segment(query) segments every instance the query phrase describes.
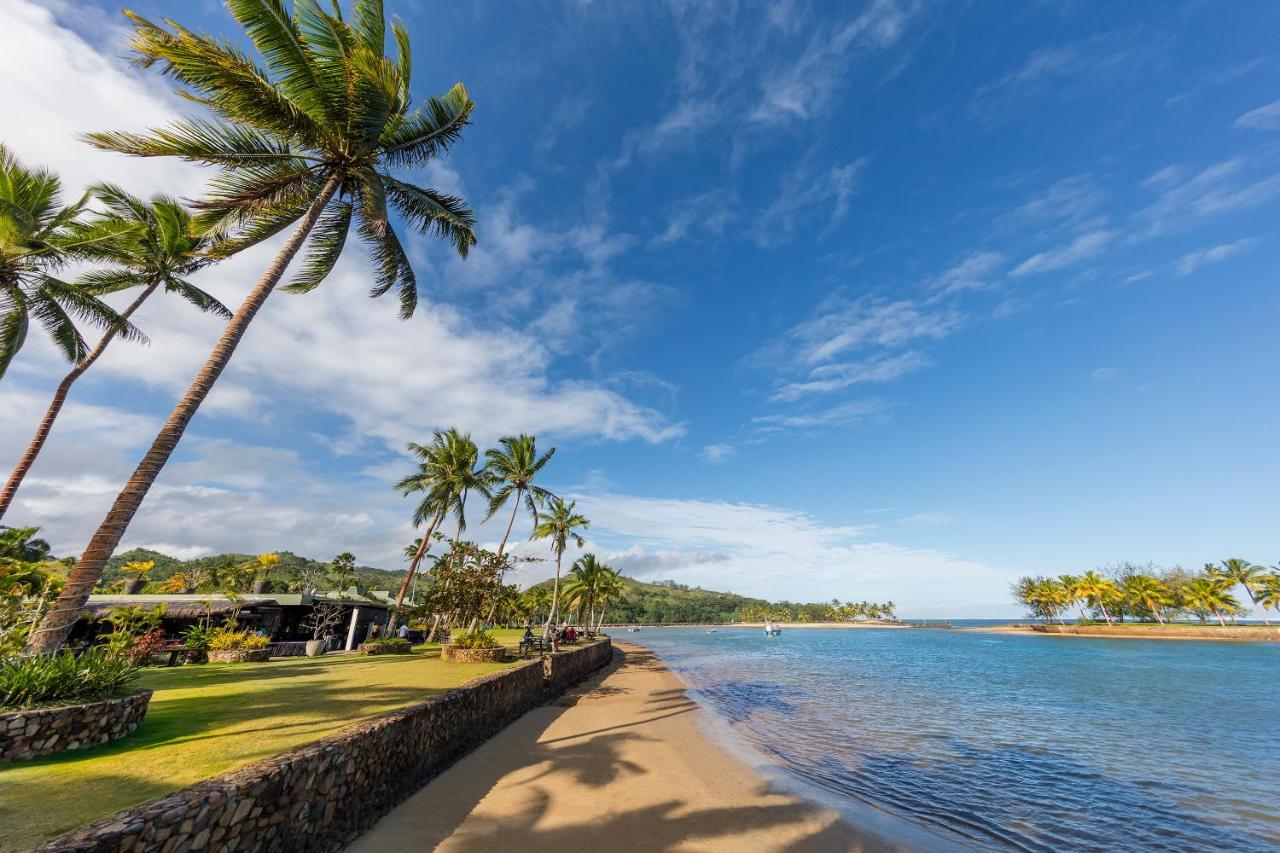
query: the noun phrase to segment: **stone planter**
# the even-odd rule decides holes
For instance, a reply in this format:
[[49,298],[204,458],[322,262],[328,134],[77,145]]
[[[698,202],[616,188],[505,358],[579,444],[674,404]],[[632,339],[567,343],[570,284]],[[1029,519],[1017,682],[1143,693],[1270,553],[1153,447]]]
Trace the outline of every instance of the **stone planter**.
[[261,662],[269,660],[270,651],[267,647],[259,649],[229,649],[209,650],[208,655],[208,662],[213,663]]
[[263,594],[270,593],[272,585],[270,580],[263,579],[253,581],[252,590],[253,594]]
[[458,648],[450,645],[446,645],[441,647],[441,660],[463,663],[500,662],[506,659],[506,651],[505,647],[468,649]]
[[391,641],[361,643],[358,647],[359,651],[368,655],[395,654],[411,654],[411,646],[408,640],[397,640]]
[[305,651],[307,657],[317,657],[325,653],[326,642],[322,639],[314,639],[306,641]]
[[142,689],[127,695],[89,703],[31,710],[19,710],[0,713],[0,764],[100,744],[126,736],[136,730],[146,713],[152,693],[150,689]]
[[146,584],[146,579],[141,577],[136,577],[126,581],[124,588],[124,593],[130,595],[139,594]]

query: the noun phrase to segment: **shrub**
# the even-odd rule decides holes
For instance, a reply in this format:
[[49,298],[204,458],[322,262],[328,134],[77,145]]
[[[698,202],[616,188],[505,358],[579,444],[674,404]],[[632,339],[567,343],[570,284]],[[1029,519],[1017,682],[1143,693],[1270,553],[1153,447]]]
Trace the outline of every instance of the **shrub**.
[[236,630],[225,627],[220,627],[209,633],[207,650],[249,650],[265,648],[269,645],[270,641],[268,637],[256,634],[246,630]]
[[134,663],[140,665],[145,665],[153,655],[161,651],[166,644],[166,635],[164,630],[157,628],[135,638],[129,651],[129,656]]
[[382,638],[366,642],[366,644],[386,648],[391,648],[410,647],[410,642],[406,639],[392,637],[390,638]]
[[478,629],[470,633],[464,634],[452,641],[451,646],[462,649],[480,649],[497,648],[502,644],[489,633]]
[[108,647],[98,646],[78,655],[66,650],[53,655],[26,657],[11,657],[0,661],[0,706],[21,708],[54,703],[70,704],[120,693],[138,676],[138,666],[129,656],[118,654]]

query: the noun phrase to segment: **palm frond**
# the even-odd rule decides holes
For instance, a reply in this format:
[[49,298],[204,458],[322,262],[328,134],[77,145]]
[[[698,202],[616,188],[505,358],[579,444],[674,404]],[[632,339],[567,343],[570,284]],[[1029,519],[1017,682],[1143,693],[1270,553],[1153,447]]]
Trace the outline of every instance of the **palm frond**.
[[29,301],[29,315],[35,318],[45,330],[54,344],[69,362],[77,363],[87,351],[85,343],[70,317],[57,300],[41,293],[36,293]]
[[77,281],[77,287],[92,296],[101,296],[145,285],[149,282],[144,275],[129,269],[96,269],[84,273]]
[[183,279],[173,278],[165,281],[165,290],[174,293],[202,311],[228,319],[232,316],[232,312],[214,296]]
[[401,181],[384,174],[380,174],[387,198],[395,210],[423,235],[449,240],[462,257],[466,257],[470,247],[476,244],[474,212],[467,206],[464,200],[430,189],[425,189]]
[[300,272],[284,290],[294,293],[306,293],[318,286],[332,271],[343,249],[348,234],[353,213],[352,203],[338,202],[329,208],[316,225],[310,236],[306,257]]
[[469,117],[474,106],[464,85],[458,82],[443,96],[430,98],[409,116],[389,126],[380,140],[383,150],[383,156],[388,165],[395,167],[414,168],[441,155],[454,143],[460,139],[462,130],[469,122]]
[[188,118],[174,121],[162,128],[151,129],[146,134],[117,131],[87,133],[82,137],[87,143],[99,149],[143,157],[174,156],[187,161],[230,168],[246,167],[261,164],[289,164],[301,169],[308,162],[317,163],[316,158],[294,152],[287,143],[250,127],[223,122]]
[[11,362],[26,340],[29,323],[28,301],[20,289],[15,287],[0,291],[4,295],[0,302],[0,357],[0,379],[4,376]]
[[282,0],[227,0],[228,8],[246,30],[271,71],[275,72],[278,84],[294,103],[315,119],[331,122],[339,118],[335,111],[335,91],[307,49],[300,24],[306,3],[301,0],[295,3],[295,17],[290,17]]

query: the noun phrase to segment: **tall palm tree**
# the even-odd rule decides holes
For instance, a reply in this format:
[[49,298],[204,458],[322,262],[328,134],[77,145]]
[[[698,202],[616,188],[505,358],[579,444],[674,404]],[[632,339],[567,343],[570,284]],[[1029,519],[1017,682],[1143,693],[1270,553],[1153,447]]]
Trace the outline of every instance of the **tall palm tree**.
[[514,437],[505,437],[499,440],[502,449],[488,449],[485,453],[489,469],[493,476],[496,489],[491,498],[486,519],[491,518],[514,496],[512,511],[497,552],[498,557],[502,556],[517,514],[523,504],[536,526],[538,509],[553,493],[532,482],[555,454],[554,446],[539,457],[536,447],[536,437],[524,434]]
[[1149,575],[1135,574],[1125,579],[1123,583],[1123,592],[1125,596],[1151,613],[1159,623],[1163,624],[1165,620],[1162,615],[1163,608],[1170,606],[1174,603],[1174,598],[1168,588],[1158,579]]
[[[516,437],[505,437],[499,440],[502,449],[490,448],[485,453],[495,490],[490,499],[486,520],[493,517],[512,497],[512,511],[496,554],[501,560],[517,514],[523,505],[528,511],[533,522],[537,525],[537,510],[552,494],[532,481],[556,453],[554,446],[541,456],[537,453],[535,436],[522,434]],[[496,598],[487,618],[492,622]],[[499,590],[504,579],[501,573],[498,578]]]
[[427,523],[426,532],[416,542],[416,548],[410,556],[410,566],[397,597],[397,609],[402,606],[404,598],[431,544],[433,535],[446,513],[452,508],[459,493],[457,486],[458,472],[463,469],[471,471],[476,460],[471,456],[475,446],[455,430],[436,431],[429,445],[409,442],[407,450],[418,459],[418,470],[396,483],[395,488],[406,495],[420,493],[424,496],[415,509],[413,523],[415,527]]
[[[1082,604],[1082,599],[1077,591],[1079,583],[1079,577],[1074,575],[1064,574],[1057,578],[1063,590],[1064,596],[1064,609],[1068,609],[1073,605]],[[1082,605],[1079,612],[1082,620],[1087,618]]]
[[1106,605],[1108,601],[1115,601],[1119,596],[1119,590],[1114,581],[1103,577],[1091,569],[1078,578],[1075,590],[1076,595],[1099,609],[1109,625],[1113,623],[1111,615]]
[[1258,601],[1255,592],[1259,586],[1265,570],[1262,566],[1254,565],[1250,561],[1237,558],[1231,558],[1221,562],[1220,575],[1234,583],[1243,587],[1252,604],[1266,624],[1270,624],[1265,615],[1265,607],[1258,609]]
[[602,629],[608,604],[619,600],[625,592],[626,587],[621,575],[617,571],[607,568],[597,583],[596,595],[600,608],[596,629],[597,633]]
[[142,337],[124,318],[82,286],[62,281],[55,274],[70,261],[81,258],[88,248],[117,239],[121,235],[112,223],[100,223],[92,227],[74,227],[89,201],[88,194],[70,206],[62,206],[60,179],[46,169],[29,169],[5,146],[0,143],[0,379],[25,342],[32,319],[41,325],[59,350],[74,364],[85,357],[89,348],[74,323],[75,318],[136,338]]
[[[81,254],[108,266],[94,270],[80,278],[79,285],[94,297],[140,287],[141,291],[119,316],[128,320],[160,286],[200,309],[230,319],[231,313],[217,299],[185,280],[213,260],[202,253],[209,248],[210,239],[198,231],[190,213],[176,200],[159,194],[146,203],[112,184],[98,184],[90,191],[106,208],[88,228],[90,232],[103,229],[121,232],[116,239],[86,243]],[[41,451],[73,383],[96,362],[121,329],[111,325],[91,351],[84,355],[61,381],[28,446],[0,494],[0,519],[4,516],[24,478]],[[73,233],[86,230],[73,228]]]
[[127,12],[135,28],[131,45],[141,66],[157,66],[182,87],[182,93],[211,111],[213,119],[184,119],[147,134],[112,132],[90,134],[88,140],[99,148],[140,156],[173,156],[222,169],[198,209],[218,240],[212,254],[223,257],[293,227],[265,272],[233,316],[191,386],[183,396],[93,536],[55,606],[28,643],[31,652],[49,652],[62,645],[83,604],[148,491],[257,314],[309,237],[312,244],[299,272],[286,289],[306,293],[321,284],[337,262],[352,224],[369,247],[375,268],[374,297],[397,289],[402,317],[411,316],[417,304],[416,277],[388,216],[390,208],[421,233],[448,240],[463,257],[475,242],[474,216],[461,199],[398,180],[390,170],[421,166],[458,141],[474,105],[461,83],[411,112],[409,36],[400,24],[391,26],[396,55],[388,55],[385,17],[380,0],[354,0],[349,21],[321,9],[316,0],[296,0],[291,14],[284,0],[228,0],[228,6],[263,60],[259,66],[235,44],[190,30],[172,21],[162,26]]
[[550,635],[557,618],[559,599],[559,589],[563,554],[571,540],[579,547],[585,544],[585,539],[575,531],[588,529],[590,521],[576,511],[576,501],[567,502],[553,495],[548,501],[547,509],[538,513],[536,525],[531,539],[550,539],[552,549],[556,555],[556,573],[552,593],[551,609],[543,636]]
[[565,609],[571,609],[576,606],[579,614],[586,614],[585,624],[590,626],[594,620],[595,606],[598,588],[607,567],[598,561],[594,554],[585,554],[574,562],[564,585],[563,594]]

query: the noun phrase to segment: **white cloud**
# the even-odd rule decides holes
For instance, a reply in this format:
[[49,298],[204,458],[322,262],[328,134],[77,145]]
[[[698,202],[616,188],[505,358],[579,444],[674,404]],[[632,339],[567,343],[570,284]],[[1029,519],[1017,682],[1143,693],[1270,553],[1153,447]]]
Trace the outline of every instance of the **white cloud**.
[[1019,264],[1009,275],[1016,277],[1020,277],[1030,274],[1047,272],[1061,269],[1094,256],[1105,250],[1114,237],[1114,233],[1107,230],[1098,230],[1081,235],[1066,245],[1036,254]]
[[1188,276],[1204,265],[1219,262],[1248,250],[1258,242],[1258,238],[1246,238],[1229,243],[1221,244],[1192,252],[1185,255],[1178,261],[1175,267],[1178,276]]
[[732,446],[726,443],[713,443],[703,447],[701,453],[702,457],[708,462],[714,464],[722,462],[726,460],[733,454],[734,450]]
[[1235,127],[1262,130],[1280,130],[1280,98],[1265,105],[1250,111],[1238,117],[1234,123]]
[[846,163],[838,163],[825,170],[815,171],[804,165],[794,168],[785,176],[773,201],[759,214],[754,232],[754,238],[761,247],[775,247],[788,239],[803,223],[822,216],[825,222],[819,232],[824,235],[841,222],[847,213],[853,196],[858,188],[860,174],[868,163],[865,157]]
[[930,511],[912,514],[898,519],[898,523],[905,526],[928,527],[936,527],[954,524],[957,520],[956,516],[952,513],[944,511]]
[[846,425],[861,422],[869,417],[882,414],[885,408],[884,404],[877,400],[855,401],[808,413],[792,414],[773,414],[757,416],[752,419],[764,431],[783,428],[796,429],[805,429]]
[[1002,253],[991,251],[975,251],[955,265],[944,271],[931,281],[931,286],[947,294],[973,290],[983,290],[990,286],[989,278],[1004,262],[1006,258]]
[[1182,181],[1177,181],[1174,175],[1152,187],[1161,191],[1156,200],[1136,213],[1137,237],[1148,238],[1186,230],[1203,220],[1256,206],[1280,197],[1280,174],[1249,174],[1249,163],[1243,158],[1233,158],[1215,164]]
[[1089,175],[1079,175],[1057,181],[1045,190],[1014,210],[997,219],[997,225],[1004,228],[1019,227],[1032,227],[1037,228],[1041,237],[1047,237],[1064,230],[1079,230],[1097,227],[1104,218],[1098,212],[1107,200],[1107,193]]
[[864,360],[821,365],[813,369],[808,380],[789,383],[778,389],[769,399],[776,401],[793,401],[810,394],[838,391],[856,384],[889,382],[909,373],[931,365],[933,360],[917,350],[894,354],[881,353]]
[[932,549],[906,547],[876,539],[874,526],[824,523],[810,515],[790,509],[749,503],[641,497],[606,492],[576,495],[592,522],[590,548],[607,555],[607,561],[643,575],[665,577],[711,589],[724,589],[770,599],[802,600],[832,597],[896,601],[900,613],[911,616],[937,616],[1008,611],[1008,572]]

